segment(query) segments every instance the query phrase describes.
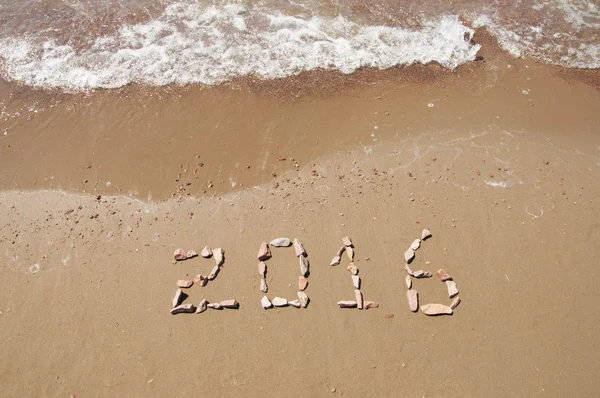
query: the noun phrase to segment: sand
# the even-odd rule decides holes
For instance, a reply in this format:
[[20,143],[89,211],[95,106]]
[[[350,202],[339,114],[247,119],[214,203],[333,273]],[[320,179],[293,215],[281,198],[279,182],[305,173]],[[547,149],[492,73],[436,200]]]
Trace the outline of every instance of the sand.
[[[122,90],[73,95],[34,91],[3,82],[3,97],[10,115],[36,97],[44,112],[8,118],[0,152],[0,252],[4,255],[0,267],[0,382],[4,396],[301,396],[593,396],[597,388],[592,377],[600,371],[596,333],[600,320],[596,274],[600,234],[598,197],[600,193],[599,78],[597,71],[568,71],[522,59],[514,60],[497,50],[483,53],[485,60],[449,72],[433,66],[379,72],[366,71],[347,77],[323,72],[278,82],[239,81],[222,87],[127,88]],[[256,254],[261,242],[283,236],[302,240],[310,258],[309,308],[261,309]],[[411,267],[435,273],[441,267],[454,277],[462,302],[451,317],[431,317],[408,311],[403,253],[426,226],[434,236],[421,244]],[[192,287],[186,303],[237,299],[240,309],[174,315],[169,314],[177,280],[209,273],[215,262],[201,257],[173,264],[172,253],[178,247],[200,251],[204,246],[225,248],[226,261],[218,277],[204,288]],[[272,248],[273,256],[268,262],[269,297],[296,298],[299,268],[292,249]],[[352,238],[364,299],[379,302],[379,308],[361,311],[336,307],[339,300],[355,300],[345,254],[337,267],[328,266],[345,236]],[[412,280],[421,303],[451,304],[445,284],[434,278]]]

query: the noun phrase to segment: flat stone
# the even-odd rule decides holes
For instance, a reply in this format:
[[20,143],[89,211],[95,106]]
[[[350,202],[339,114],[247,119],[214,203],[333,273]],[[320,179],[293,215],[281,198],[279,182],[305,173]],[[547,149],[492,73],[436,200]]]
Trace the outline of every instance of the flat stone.
[[202,313],[202,312],[206,311],[208,303],[209,302],[205,299],[203,299],[199,304],[196,311],[196,314]]
[[363,296],[361,291],[357,289],[355,291],[355,295],[358,309],[361,310],[363,309]]
[[428,278],[432,276],[433,275],[429,272],[428,272],[421,270],[417,270],[419,271],[414,271],[413,276],[416,278]]
[[194,251],[194,250],[190,250],[186,253],[187,259],[193,258],[198,256],[197,252]]
[[299,256],[300,270],[301,275],[306,276],[308,275],[309,267],[309,263],[308,259],[304,256]]
[[267,268],[266,264],[262,261],[260,261],[258,265],[258,272],[261,277],[266,277]]
[[265,261],[271,258],[272,256],[270,249],[266,242],[262,241],[257,257],[259,261]]
[[206,246],[202,249],[201,253],[200,253],[203,258],[210,258],[213,254],[212,250]]
[[184,294],[180,287],[178,288],[172,301],[172,306],[173,308],[178,306],[182,300]]
[[261,304],[264,309],[272,308],[273,306],[271,302],[268,298],[267,296],[263,296],[263,297],[261,300]]
[[439,269],[436,273],[437,277],[443,282],[445,282],[449,280],[452,280],[452,278],[445,270],[441,269]]
[[354,260],[354,251],[352,247],[348,247],[347,246],[346,251],[347,256],[351,262]]
[[452,298],[457,295],[458,295],[459,292],[454,281],[450,280],[446,281],[445,282],[447,287],[448,293],[450,298]]
[[219,272],[220,269],[218,265],[215,265],[211,271],[212,272],[208,275],[208,279],[210,280],[214,280]]
[[394,317],[394,314],[390,313],[385,313],[384,316],[385,319],[390,319]]
[[219,310],[223,308],[220,304],[221,303],[209,303],[208,305],[207,303],[207,308],[209,308]]
[[268,286],[265,278],[262,278],[260,284],[260,291],[264,293],[267,293],[268,291]]
[[236,300],[232,299],[228,299],[230,300],[225,300],[220,302],[220,306],[224,308],[232,309],[236,309],[239,307],[239,303]]
[[308,304],[309,300],[308,296],[303,292],[301,291],[296,293],[300,301],[303,308],[306,308]]
[[411,276],[415,275],[414,274],[414,273],[410,267],[408,263],[405,263],[405,269],[407,273]]
[[415,239],[411,245],[410,244],[410,248],[414,251],[418,250],[420,246],[421,240],[419,239]]
[[224,252],[222,248],[214,248],[216,249],[212,249],[213,257],[217,266],[222,266],[224,262]]
[[450,306],[450,308],[454,310],[461,302],[461,301],[460,297],[456,297],[452,302]]
[[306,278],[305,277],[301,275],[302,276],[299,276],[298,286],[300,291],[304,291],[307,287],[308,286],[308,282]]
[[346,246],[342,246],[338,251],[336,255],[341,257],[344,252],[345,252],[346,248]]
[[356,289],[360,289],[361,281],[359,276],[357,275],[351,275],[352,280],[353,284]]
[[288,301],[284,298],[276,297],[272,300],[272,304],[276,307],[283,307],[288,305]]
[[301,304],[300,300],[291,300],[293,301],[288,301],[288,305],[298,308],[302,307],[301,306]]
[[336,255],[331,261],[330,265],[333,266],[339,265],[341,261],[341,257],[338,255]]
[[207,282],[208,282],[208,278],[202,275],[198,274],[193,280],[195,284],[196,284],[202,287],[206,286]]
[[350,237],[345,237],[341,239],[345,247],[352,247],[353,245],[351,240]]
[[358,273],[358,268],[352,263],[351,263],[347,266],[347,270],[353,275],[357,275]]
[[357,306],[357,302],[355,301],[340,301],[337,303],[340,308],[356,308]]
[[431,237],[432,236],[431,232],[427,229],[424,229],[422,232],[422,240],[425,240]]
[[287,238],[276,238],[270,242],[270,245],[274,247],[288,247],[292,245],[291,241]]
[[410,275],[406,275],[405,278],[405,282],[408,289],[411,289],[412,285],[412,279]]
[[306,256],[307,255],[305,250],[301,242],[296,238],[294,238],[293,243],[296,256]]
[[453,312],[452,308],[449,307],[445,305],[439,304],[426,304],[422,306],[421,307],[421,311],[426,315],[432,316],[439,315],[451,315]]
[[186,260],[187,258],[187,252],[183,249],[179,248],[174,251],[174,256],[175,260],[180,261]]
[[196,307],[192,304],[182,304],[180,305],[175,307],[170,310],[171,314],[176,315],[174,314],[185,313],[193,313],[196,311]]
[[364,301],[364,308],[367,309],[377,308],[379,307],[378,303],[377,303],[373,301]]
[[408,290],[406,294],[408,302],[409,308],[412,312],[416,312],[418,309],[418,292],[415,290]]
[[414,259],[415,255],[415,253],[413,249],[409,248],[404,254],[405,261],[408,263],[409,263]]
[[194,283],[194,281],[192,280],[178,280],[177,282],[177,286],[180,288],[190,288]]

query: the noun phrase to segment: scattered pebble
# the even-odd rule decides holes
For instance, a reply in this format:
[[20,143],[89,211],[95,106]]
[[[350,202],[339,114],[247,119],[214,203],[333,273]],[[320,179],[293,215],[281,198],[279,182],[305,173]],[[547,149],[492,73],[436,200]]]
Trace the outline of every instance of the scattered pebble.
[[353,245],[351,240],[349,237],[345,237],[341,239],[345,247],[352,247]]
[[354,251],[352,247],[346,247],[346,253],[350,261],[353,261],[354,259]]
[[405,262],[409,263],[414,259],[415,255],[414,250],[410,248],[404,253]]
[[299,276],[298,286],[300,291],[304,291],[307,287],[308,286],[308,282],[306,278],[305,277],[301,275],[302,276]]
[[216,309],[214,310],[219,310],[223,308],[220,304],[221,303],[209,303],[208,305],[207,303],[207,308]]
[[394,314],[389,313],[385,313],[384,316],[385,319],[390,319],[394,317]]
[[271,241],[270,244],[271,246],[278,247],[288,247],[292,245],[291,241],[287,238],[282,238],[284,237],[280,238],[277,238]]
[[225,300],[220,302],[220,306],[224,308],[235,309],[239,308],[239,304],[236,300],[232,299],[228,299],[230,300]]
[[338,255],[336,255],[332,260],[330,264],[331,266],[335,266],[340,264],[341,260],[341,257]]
[[340,308],[356,308],[357,306],[357,302],[355,301],[340,301],[337,303]]
[[212,251],[215,262],[218,267],[222,266],[224,262],[224,252],[222,248],[216,248],[212,250]]
[[209,302],[205,299],[203,299],[199,304],[196,311],[196,314],[202,313],[202,312],[206,311],[208,303]]
[[415,275],[414,274],[408,263],[405,264],[405,269],[407,273],[411,276]]
[[436,273],[437,277],[443,282],[445,282],[449,280],[452,280],[452,278],[445,270],[441,269],[439,269]]
[[416,278],[428,278],[432,276],[433,275],[429,272],[428,272],[421,270],[417,270],[419,271],[414,271],[413,276]]
[[410,275],[406,275],[405,278],[405,282],[408,289],[411,289],[412,285],[412,279]]
[[266,293],[268,292],[268,288],[267,283],[265,278],[262,278],[260,284],[260,290],[261,292]]
[[258,265],[258,272],[261,277],[264,278],[266,277],[267,268],[266,264],[262,261],[260,261]]
[[301,291],[296,293],[300,301],[303,308],[306,308],[308,304],[309,300],[308,296],[303,292]]
[[186,260],[187,258],[187,252],[183,249],[179,248],[174,251],[174,256],[175,260],[180,261]]
[[359,276],[357,275],[353,275],[351,276],[353,284],[356,289],[360,289],[361,281]]
[[415,239],[411,245],[410,244],[410,248],[414,251],[418,250],[420,246],[421,240],[419,239]]
[[409,308],[412,312],[416,312],[418,309],[418,292],[415,290],[408,290],[406,294],[408,302]]
[[216,277],[220,269],[218,265],[215,265],[211,271],[212,272],[208,275],[208,279],[210,280],[214,280]]
[[364,301],[364,308],[367,309],[377,308],[379,307],[378,303],[377,303],[373,301]]
[[426,304],[422,306],[421,307],[421,311],[426,315],[432,316],[439,315],[451,315],[453,312],[452,308],[449,307],[441,304]]
[[424,229],[422,232],[422,240],[425,240],[431,237],[432,236],[431,232],[427,229]]
[[273,306],[271,302],[268,298],[267,296],[263,296],[263,297],[261,300],[261,304],[264,309],[272,308]]
[[363,296],[361,291],[357,289],[355,291],[355,295],[358,309],[361,310],[363,309]]
[[272,300],[272,304],[276,307],[283,307],[288,305],[288,301],[284,298],[276,297]]
[[187,259],[190,259],[198,256],[197,252],[194,251],[194,250],[190,250],[186,253]]
[[270,249],[266,242],[262,241],[257,257],[259,261],[265,261],[271,258],[272,256]]
[[181,313],[192,313],[196,311],[196,307],[192,304],[182,304],[171,309],[170,311],[173,315]]
[[293,243],[296,256],[302,256],[306,257],[306,252],[301,242],[296,238],[295,237]]
[[301,255],[300,257],[299,255],[300,271],[301,275],[306,276],[308,275],[309,266],[309,262],[307,258],[305,256]]
[[300,308],[301,307],[301,303],[300,300],[291,300],[293,301],[288,301],[288,305],[292,306],[296,308]]
[[204,258],[210,258],[213,254],[212,250],[206,246],[205,247],[201,252],[201,256]]
[[193,282],[201,287],[207,286],[206,285],[208,281],[208,278],[200,274],[199,274],[194,278]]
[[447,286],[449,297],[452,298],[457,295],[458,295],[459,292],[454,281],[450,280],[445,281],[445,282]]
[[357,275],[358,273],[358,268],[352,263],[351,263],[347,266],[347,270],[353,275]]
[[183,295],[181,288],[178,288],[172,301],[172,306],[173,308],[178,306],[182,299]]
[[177,286],[180,288],[190,288],[192,285],[193,287],[194,282],[193,280],[178,280],[177,282]]
[[450,308],[454,310],[461,302],[461,301],[460,297],[456,297],[452,302],[450,306]]

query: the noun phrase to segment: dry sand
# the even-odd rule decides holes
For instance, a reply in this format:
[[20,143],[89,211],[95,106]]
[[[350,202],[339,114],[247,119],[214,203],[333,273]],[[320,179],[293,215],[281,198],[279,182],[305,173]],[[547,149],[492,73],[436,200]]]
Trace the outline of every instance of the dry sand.
[[[366,71],[346,78],[325,72],[276,83],[239,82],[218,88],[133,88],[82,95],[40,93],[2,83],[9,114],[38,97],[43,113],[8,119],[8,134],[0,139],[0,254],[0,383],[4,396],[336,396],[593,396],[597,390],[594,377],[600,370],[596,332],[599,325],[597,263],[600,252],[600,156],[598,72],[567,71],[489,51],[483,61],[448,72],[432,66],[382,72]],[[308,309],[261,309],[256,255],[261,241],[283,236],[303,240],[311,261]],[[411,267],[432,272],[444,267],[456,280],[462,302],[451,317],[431,317],[408,311],[403,253],[426,226],[434,236],[422,244]],[[204,288],[192,287],[187,303],[236,299],[241,309],[171,316],[169,311],[177,280],[209,273],[215,262],[200,258],[172,264],[172,252],[179,247],[199,251],[206,245],[225,248],[226,262],[218,277]],[[268,264],[269,297],[296,298],[299,268],[292,249],[274,249]],[[381,304],[372,310],[338,309],[336,301],[355,299],[345,255],[339,267],[328,266],[345,236],[353,237],[364,298]],[[422,303],[450,304],[445,285],[434,278],[412,281]]]

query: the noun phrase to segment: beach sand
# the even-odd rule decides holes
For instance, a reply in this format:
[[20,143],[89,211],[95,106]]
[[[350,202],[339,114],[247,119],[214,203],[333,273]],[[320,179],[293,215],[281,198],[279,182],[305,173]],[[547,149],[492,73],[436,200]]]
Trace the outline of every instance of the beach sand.
[[[481,31],[483,60],[450,71],[431,65],[379,71],[367,70],[348,76],[323,71],[271,82],[243,80],[216,87],[130,87],[86,94],[61,94],[2,83],[2,101],[9,116],[3,123],[8,133],[0,138],[0,348],[0,382],[4,396],[412,396],[595,396],[595,376],[599,371],[597,259],[600,255],[600,118],[600,72],[567,70],[507,56]],[[303,241],[310,265],[308,308],[261,309],[256,254],[261,243],[282,236]],[[403,253],[425,227],[434,235],[419,248],[411,268],[433,272],[442,267],[455,278],[462,302],[452,316],[434,317],[408,311]],[[199,251],[205,246],[225,248],[226,261],[217,278],[205,287],[192,286],[185,303],[237,299],[240,309],[175,315],[169,314],[177,280],[210,273],[214,260],[197,258],[173,264],[173,251],[180,247]],[[268,263],[269,297],[296,298],[299,267],[292,249],[275,249]],[[337,301],[355,299],[345,256],[338,267],[328,265],[346,235],[353,239],[364,299],[379,302],[379,309],[338,309]],[[421,303],[450,303],[445,285],[435,277],[412,281]],[[25,110],[34,99],[40,113]]]

